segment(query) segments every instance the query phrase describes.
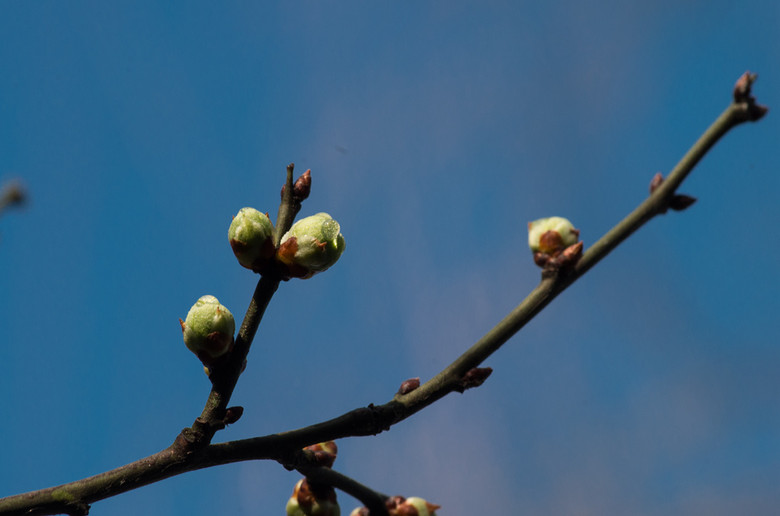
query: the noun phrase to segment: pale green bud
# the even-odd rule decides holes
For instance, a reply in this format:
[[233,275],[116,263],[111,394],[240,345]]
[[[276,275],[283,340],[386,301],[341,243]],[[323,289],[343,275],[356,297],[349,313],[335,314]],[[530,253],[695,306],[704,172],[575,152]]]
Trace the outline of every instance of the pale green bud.
[[297,500],[296,496],[292,496],[288,501],[286,505],[286,516],[307,516],[303,510]]
[[413,507],[417,510],[416,516],[435,516],[435,510],[441,507],[430,503],[419,497],[408,497],[399,507],[399,513],[408,514],[414,514],[410,511],[405,512],[402,510],[402,506]]
[[307,479],[302,479],[296,485],[292,495],[286,505],[286,512],[287,516],[340,516],[340,508],[336,496],[335,490],[329,486],[319,486],[312,488]]
[[532,251],[546,253],[551,255],[561,251],[566,248],[577,243],[579,235],[579,230],[575,229],[570,221],[561,217],[550,217],[536,220],[528,224],[529,245]]
[[307,278],[332,266],[339,259],[345,248],[345,241],[343,236],[340,232],[340,226],[328,213],[319,213],[296,222],[282,238],[277,256],[279,260],[287,265],[291,276],[296,277]]
[[180,321],[183,333],[183,338],[187,347],[200,358],[205,365],[209,365],[215,359],[225,354],[232,347],[235,328],[235,322],[232,314],[226,307],[220,304],[216,297],[209,295],[205,295],[198,299],[189,311],[185,321]]
[[241,265],[257,272],[261,272],[274,254],[275,250],[273,243],[273,225],[268,216],[253,208],[247,207],[241,209],[231,222],[228,233],[230,245],[236,257]]

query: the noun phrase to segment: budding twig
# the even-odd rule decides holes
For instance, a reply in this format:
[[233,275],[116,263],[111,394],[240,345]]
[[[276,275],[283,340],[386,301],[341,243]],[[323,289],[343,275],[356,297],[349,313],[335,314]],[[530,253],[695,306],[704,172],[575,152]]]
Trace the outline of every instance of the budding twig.
[[[739,79],[734,92],[734,101],[705,132],[652,194],[631,213],[583,253],[568,274],[543,277],[538,286],[513,310],[491,330],[437,375],[417,388],[404,390],[387,403],[355,409],[333,419],[292,431],[219,444],[208,445],[217,426],[226,422],[226,407],[261,318],[280,281],[279,277],[261,276],[227,364],[212,374],[213,388],[201,417],[168,449],[108,472],[59,486],[0,499],[0,515],[23,514],[83,514],[87,504],[185,472],[239,461],[265,459],[285,461],[307,445],[350,436],[373,435],[386,430],[450,393],[464,387],[464,377],[505,343],[556,297],[646,222],[662,212],[682,182],[711,147],[729,130],[742,122],[759,120],[768,110],[756,103],[750,92],[755,75],[747,73]],[[304,474],[356,496],[378,514],[383,514],[379,500],[387,497],[327,468],[298,463],[295,467]],[[287,185],[277,219],[275,239],[277,244],[291,224],[292,168],[291,164],[288,168]]]

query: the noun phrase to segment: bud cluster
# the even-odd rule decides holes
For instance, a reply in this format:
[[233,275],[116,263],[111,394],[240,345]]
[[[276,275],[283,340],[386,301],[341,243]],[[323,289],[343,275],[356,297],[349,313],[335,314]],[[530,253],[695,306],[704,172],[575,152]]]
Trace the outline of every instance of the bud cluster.
[[[250,207],[244,207],[234,217],[228,231],[229,242],[240,265],[260,274],[275,272],[285,279],[296,277],[305,279],[334,265],[345,249],[345,240],[340,231],[340,225],[327,213],[319,213],[296,222],[281,238],[278,248],[274,243],[275,228],[268,215]],[[303,200],[307,198],[311,189],[311,171],[309,169],[294,182],[292,193],[293,213],[297,213]],[[285,188],[281,190],[283,201]]]
[[[280,239],[280,244],[276,246],[277,230],[267,214],[251,207],[243,207],[233,218],[228,230],[229,243],[240,265],[259,274],[272,274],[278,278],[286,280],[295,277],[304,279],[326,270],[335,264],[345,249],[345,240],[340,231],[340,225],[328,213],[319,213],[296,222]],[[230,311],[213,296],[208,295],[202,297],[193,305],[184,321],[180,320],[185,345],[203,362],[207,376],[211,375],[216,360],[224,356],[232,349],[234,341],[235,321]],[[291,197],[297,211],[311,191],[311,171],[307,170],[293,185]]]
[[285,278],[310,278],[315,274],[326,270],[335,264],[345,249],[345,240],[340,231],[340,225],[328,213],[319,213],[297,221],[282,238],[278,250],[273,243],[274,227],[268,216],[253,208],[246,207],[240,210],[231,223],[228,234],[230,244],[236,257],[241,265],[255,272],[262,274],[275,269]]

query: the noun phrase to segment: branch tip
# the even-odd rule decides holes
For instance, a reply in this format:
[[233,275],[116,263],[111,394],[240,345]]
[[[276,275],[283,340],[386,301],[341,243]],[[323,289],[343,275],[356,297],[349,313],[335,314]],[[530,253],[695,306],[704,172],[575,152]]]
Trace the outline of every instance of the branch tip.
[[740,105],[744,106],[747,121],[757,121],[767,114],[769,108],[763,105],[757,104],[755,98],[752,94],[752,85],[757,79],[759,75],[746,71],[737,81],[734,87],[733,94],[734,103]]

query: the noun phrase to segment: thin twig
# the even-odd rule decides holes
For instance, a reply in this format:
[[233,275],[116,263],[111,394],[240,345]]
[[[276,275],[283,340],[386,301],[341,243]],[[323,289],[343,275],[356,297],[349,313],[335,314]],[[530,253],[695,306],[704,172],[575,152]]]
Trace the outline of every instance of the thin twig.
[[286,172],[287,172],[285,185],[282,190],[282,198],[277,217],[274,234],[274,245],[278,247],[283,236],[290,228],[293,220],[297,211],[294,206],[293,183],[293,179],[294,163],[290,163],[287,167]]
[[388,511],[385,502],[389,497],[382,493],[374,490],[349,477],[330,468],[319,466],[299,466],[296,469],[311,481],[332,486],[348,494],[361,501],[369,510],[372,516],[388,516]]

